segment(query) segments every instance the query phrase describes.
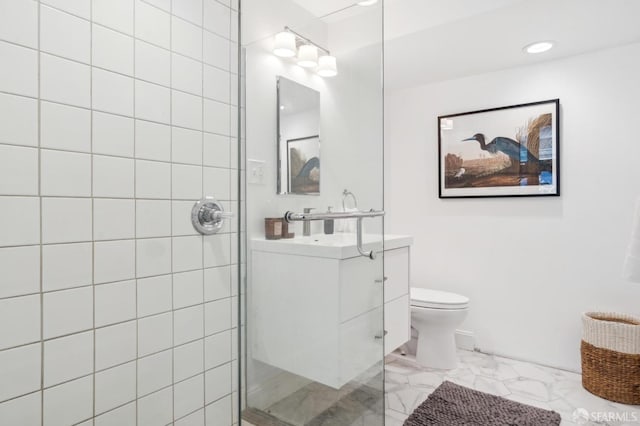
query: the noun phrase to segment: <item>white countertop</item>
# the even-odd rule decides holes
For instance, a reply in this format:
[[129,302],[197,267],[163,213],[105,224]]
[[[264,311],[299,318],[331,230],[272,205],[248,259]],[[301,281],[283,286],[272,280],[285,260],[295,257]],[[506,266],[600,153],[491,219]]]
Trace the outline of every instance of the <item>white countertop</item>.
[[[319,234],[303,237],[296,237],[291,239],[267,240],[263,237],[251,239],[251,249],[258,251],[305,256],[344,259],[360,256],[357,250],[357,233],[336,233],[331,235]],[[386,234],[384,238],[384,249],[387,250],[410,246],[413,242],[413,236],[393,235]],[[364,251],[373,250],[378,252],[383,250],[381,234],[363,234],[363,247]]]

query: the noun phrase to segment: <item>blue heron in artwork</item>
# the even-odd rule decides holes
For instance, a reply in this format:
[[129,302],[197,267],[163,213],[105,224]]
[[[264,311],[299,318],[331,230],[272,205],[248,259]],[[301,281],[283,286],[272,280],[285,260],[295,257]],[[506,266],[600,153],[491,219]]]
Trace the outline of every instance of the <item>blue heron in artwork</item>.
[[471,137],[463,140],[464,141],[469,141],[473,140],[478,141],[482,150],[495,154],[501,152],[508,156],[512,160],[512,164],[518,164],[522,161],[530,161],[535,163],[540,162],[528,149],[516,141],[506,137],[495,137],[490,143],[486,143],[484,134],[478,133]]

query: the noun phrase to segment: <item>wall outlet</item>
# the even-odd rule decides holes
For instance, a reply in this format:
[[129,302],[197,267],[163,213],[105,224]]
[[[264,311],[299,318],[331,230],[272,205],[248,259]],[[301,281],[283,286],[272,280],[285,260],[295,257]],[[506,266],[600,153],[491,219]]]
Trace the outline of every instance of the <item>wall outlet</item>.
[[265,161],[248,159],[247,162],[247,180],[248,184],[252,184],[265,185]]

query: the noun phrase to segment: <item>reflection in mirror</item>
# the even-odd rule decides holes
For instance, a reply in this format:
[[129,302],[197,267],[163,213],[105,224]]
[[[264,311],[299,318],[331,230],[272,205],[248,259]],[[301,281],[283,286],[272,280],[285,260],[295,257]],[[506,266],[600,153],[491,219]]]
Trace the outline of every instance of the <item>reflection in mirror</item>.
[[320,114],[320,93],[306,86],[280,76],[277,80],[278,97],[278,159],[277,194],[297,194],[320,195],[320,138],[319,134]]

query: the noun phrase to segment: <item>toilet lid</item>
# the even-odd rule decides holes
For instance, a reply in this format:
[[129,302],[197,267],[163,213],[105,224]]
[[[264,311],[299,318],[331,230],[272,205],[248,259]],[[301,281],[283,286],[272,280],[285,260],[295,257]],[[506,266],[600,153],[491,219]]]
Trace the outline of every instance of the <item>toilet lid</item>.
[[419,307],[442,309],[462,309],[468,307],[469,299],[466,297],[458,294],[435,290],[420,288],[411,287],[411,305]]

